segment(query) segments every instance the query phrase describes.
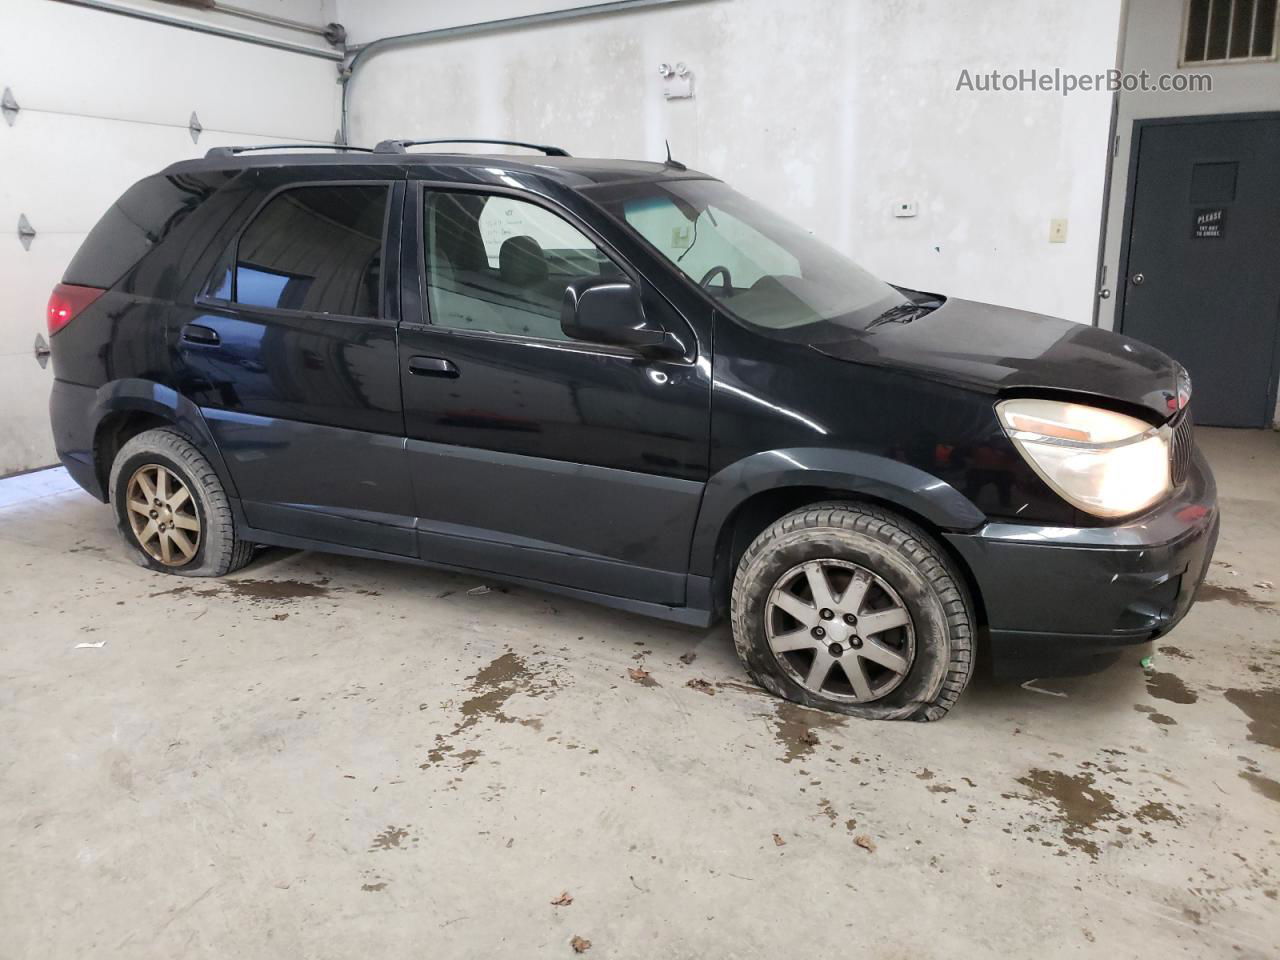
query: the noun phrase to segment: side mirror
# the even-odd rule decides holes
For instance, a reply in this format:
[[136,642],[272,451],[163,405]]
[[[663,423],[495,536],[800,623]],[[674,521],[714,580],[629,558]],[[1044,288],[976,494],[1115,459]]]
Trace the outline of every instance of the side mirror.
[[566,287],[561,312],[561,329],[572,339],[635,348],[642,351],[666,352],[673,347],[674,339],[661,325],[646,319],[639,292],[636,286],[624,277],[612,278],[591,277],[573,281]]

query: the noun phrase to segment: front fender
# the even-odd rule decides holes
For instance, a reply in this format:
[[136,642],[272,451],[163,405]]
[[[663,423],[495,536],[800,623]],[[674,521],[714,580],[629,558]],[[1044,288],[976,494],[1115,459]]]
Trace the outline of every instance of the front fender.
[[707,577],[712,576],[717,542],[724,523],[743,502],[763,491],[789,487],[821,487],[871,497],[924,518],[941,529],[956,531],[971,530],[981,526],[987,518],[975,504],[946,482],[909,464],[872,454],[835,448],[792,448],[754,453],[713,474],[706,485],[693,538],[690,561],[690,574]]

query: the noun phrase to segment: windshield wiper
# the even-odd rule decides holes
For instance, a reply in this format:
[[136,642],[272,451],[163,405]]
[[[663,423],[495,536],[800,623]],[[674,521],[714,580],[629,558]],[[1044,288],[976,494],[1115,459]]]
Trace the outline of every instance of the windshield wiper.
[[913,301],[909,301],[890,308],[879,315],[868,324],[866,330],[888,323],[901,323],[906,324],[936,308],[936,304],[921,303]]

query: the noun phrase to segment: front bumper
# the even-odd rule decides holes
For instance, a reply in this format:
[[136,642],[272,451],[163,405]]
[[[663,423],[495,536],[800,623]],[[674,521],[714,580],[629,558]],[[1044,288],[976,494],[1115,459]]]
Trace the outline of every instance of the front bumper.
[[1143,517],[1114,527],[1068,528],[991,522],[972,534],[947,534],[946,539],[966,561],[976,580],[990,633],[992,669],[998,674],[1030,676],[1085,672],[1107,665],[1125,648],[1155,639],[1171,630],[1189,610],[1211,560],[1219,529],[1215,482],[1204,456],[1196,449],[1186,481],[1173,498]]

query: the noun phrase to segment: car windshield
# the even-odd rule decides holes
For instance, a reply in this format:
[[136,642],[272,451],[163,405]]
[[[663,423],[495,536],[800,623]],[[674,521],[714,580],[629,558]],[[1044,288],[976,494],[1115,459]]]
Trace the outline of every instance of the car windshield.
[[[888,311],[912,303],[900,292],[811,235],[717,180],[690,179],[613,185],[592,195],[614,216],[624,222],[732,314],[751,325],[790,339],[814,339],[820,324],[863,330]],[[824,331],[823,339],[837,331]]]

